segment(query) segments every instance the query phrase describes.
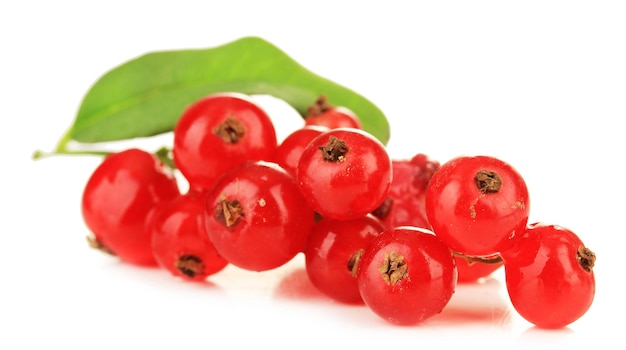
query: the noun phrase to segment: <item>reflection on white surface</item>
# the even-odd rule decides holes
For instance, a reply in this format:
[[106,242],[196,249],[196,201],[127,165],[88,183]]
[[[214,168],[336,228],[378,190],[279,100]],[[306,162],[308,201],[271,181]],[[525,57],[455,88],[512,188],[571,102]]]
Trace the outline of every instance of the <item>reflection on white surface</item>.
[[[510,329],[512,325],[511,313],[515,312],[505,298],[502,281],[495,277],[490,277],[479,282],[470,284],[458,284],[455,293],[448,304],[440,314],[436,315],[422,324],[414,327],[454,327],[464,325],[475,325],[479,324],[497,327],[504,329]],[[304,267],[296,265],[293,261],[294,267],[277,283],[274,293],[275,299],[284,299],[308,304],[315,303],[331,306],[359,308],[366,309],[366,305],[356,306],[342,305],[331,300],[316,289],[309,280]],[[374,314],[369,315],[369,310],[365,310],[363,317],[379,317]]]
[[505,298],[503,283],[495,277],[491,277],[476,283],[461,284],[457,285],[456,291],[449,303],[440,314],[435,317],[433,321],[434,323],[446,326],[457,325],[469,325],[479,323],[486,325],[510,329],[512,325],[511,312],[514,312]]

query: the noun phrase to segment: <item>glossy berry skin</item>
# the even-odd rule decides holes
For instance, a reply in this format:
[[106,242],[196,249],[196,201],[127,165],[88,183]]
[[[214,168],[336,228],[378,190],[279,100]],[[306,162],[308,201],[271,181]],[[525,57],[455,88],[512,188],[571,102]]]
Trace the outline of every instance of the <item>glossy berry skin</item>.
[[305,149],[302,154],[298,165],[297,178],[300,189],[312,208],[322,215],[341,220],[354,219],[370,213],[381,204],[388,194],[392,179],[392,168],[391,161],[383,144],[370,134],[362,130],[346,128],[337,128],[325,132],[313,139]]
[[175,198],[180,194],[177,182],[173,175],[154,155],[139,149],[133,148],[106,156],[87,181],[81,200],[81,212],[86,225],[93,234],[92,244],[103,250],[111,252],[125,262],[138,265],[153,266],[158,265],[151,250],[151,233],[148,227],[149,218],[157,205]]
[[247,270],[264,271],[279,267],[304,250],[307,239],[314,222],[315,213],[308,204],[299,190],[294,178],[278,165],[270,162],[258,161],[245,163],[228,171],[219,179],[206,197],[204,216],[205,228],[209,238],[221,255],[234,265]]
[[362,255],[357,272],[357,281],[360,293],[365,303],[375,314],[393,324],[408,325],[420,323],[441,312],[448,303],[455,291],[457,280],[457,272],[451,251],[430,230],[409,226],[386,229],[373,239]]
[[189,182],[191,187],[198,187],[202,189],[209,189],[217,177],[230,168],[245,161],[266,160],[272,156],[277,146],[276,130],[268,114],[248,96],[240,93],[219,93],[210,95],[198,100],[187,108],[181,116],[174,129],[173,157],[177,168]]
[[203,220],[205,193],[192,190],[160,205],[155,211],[150,223],[150,229],[152,233],[152,243],[153,253],[158,263],[173,275],[189,281],[204,281],[210,276],[224,269],[228,263],[217,251],[209,239],[206,233]]
[[582,317],[592,305],[595,293],[595,280],[593,269],[595,254],[587,248],[575,233],[564,227],[542,223],[529,224],[527,231],[518,239],[513,247],[503,253],[507,289],[512,305],[521,316],[538,327],[545,328],[562,328]]
[[348,304],[363,304],[357,285],[356,274],[359,258],[373,237],[376,236],[386,228],[376,217],[369,215],[350,220],[339,220],[328,218],[323,218],[314,225],[304,252],[306,272],[313,285],[320,291],[335,301]]
[[323,126],[331,129],[340,128],[350,128],[363,129],[361,121],[355,113],[347,107],[341,106],[335,106],[329,103],[325,96],[320,96],[313,105],[309,106],[305,119],[305,126]]
[[294,176],[296,176],[297,168],[301,155],[306,147],[315,137],[328,130],[328,128],[323,126],[311,125],[297,129],[285,137],[285,138],[278,146],[271,160],[273,162],[279,165],[288,172]]
[[489,256],[497,254],[511,244],[516,236],[524,232],[529,217],[529,196],[527,187],[523,178],[511,165],[497,158],[486,156],[461,156],[444,163],[433,175],[426,190],[426,211],[432,228],[439,238],[453,250],[467,256]]

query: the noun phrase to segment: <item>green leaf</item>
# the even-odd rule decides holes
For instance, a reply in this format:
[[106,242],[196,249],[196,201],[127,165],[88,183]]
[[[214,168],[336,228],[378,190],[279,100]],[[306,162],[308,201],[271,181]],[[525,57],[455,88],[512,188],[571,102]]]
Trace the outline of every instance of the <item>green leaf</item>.
[[270,95],[282,99],[296,109],[302,116],[306,116],[306,110],[321,94],[326,95],[330,104],[349,107],[360,117],[364,129],[386,144],[389,138],[389,124],[381,110],[360,94],[309,71],[275,46],[258,37],[246,37],[217,47],[198,49],[164,51],[148,53],[119,65],[105,74],[92,86],[83,99],[74,122],[59,144],[57,152],[63,153],[68,142],[96,143],[151,136],[172,131],[178,119],[186,107],[205,95],[216,92],[233,91],[254,95],[259,94]]

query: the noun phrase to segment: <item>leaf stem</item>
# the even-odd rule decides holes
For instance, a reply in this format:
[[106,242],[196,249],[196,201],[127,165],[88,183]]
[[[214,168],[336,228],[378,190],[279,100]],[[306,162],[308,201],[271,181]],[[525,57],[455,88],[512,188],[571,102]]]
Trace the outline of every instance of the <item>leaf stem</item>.
[[168,166],[170,169],[175,170],[176,166],[173,160],[172,156],[172,152],[170,148],[164,146],[160,148],[155,152],[154,153],[164,165]]
[[105,156],[111,153],[111,151],[95,150],[70,150],[68,146],[69,142],[72,141],[70,134],[71,129],[68,129],[63,135],[52,152],[45,152],[40,150],[36,150],[33,152],[32,159],[36,160],[53,156],[58,155],[78,155],[101,156]]
[[105,156],[113,152],[110,151],[86,150],[76,150],[74,151],[62,149],[58,149],[52,152],[47,152],[40,150],[36,150],[33,152],[32,159],[37,160],[53,156],[64,155],[76,155],[99,156]]

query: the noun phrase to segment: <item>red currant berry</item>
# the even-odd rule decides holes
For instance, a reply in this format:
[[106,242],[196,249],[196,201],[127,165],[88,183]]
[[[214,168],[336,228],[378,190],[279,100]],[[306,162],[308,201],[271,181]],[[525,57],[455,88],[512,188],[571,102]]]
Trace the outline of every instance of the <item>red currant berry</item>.
[[385,229],[384,225],[372,215],[368,215],[350,220],[339,220],[328,218],[323,218],[315,224],[312,230],[304,253],[306,271],[311,282],[320,291],[334,300],[349,304],[362,304],[363,302],[359,292],[356,277],[358,262],[363,251],[372,238],[376,236]]
[[362,125],[360,120],[356,114],[351,110],[342,106],[334,106],[330,104],[325,96],[320,96],[313,105],[308,108],[305,118],[305,125],[314,125],[327,127],[331,129],[344,127],[351,128],[362,129]]
[[528,189],[522,176],[510,165],[496,158],[487,156],[461,156],[442,164],[429,181],[426,191],[426,209],[429,221],[436,235],[453,250],[465,256],[489,256],[497,254],[511,244],[515,236],[524,232],[529,215],[529,200]]
[[186,109],[175,126],[174,135],[173,157],[176,166],[184,177],[189,181],[191,187],[210,188],[217,177],[230,168],[245,161],[266,160],[271,157],[277,146],[276,131],[268,114],[256,103],[249,96],[237,93],[221,93],[210,95],[197,101]]
[[148,225],[149,219],[155,207],[162,202],[171,200],[180,194],[176,179],[153,154],[134,148],[107,155],[89,178],[83,192],[81,206],[83,219],[94,237],[89,239],[92,246],[114,254],[123,261],[139,265],[158,265],[152,253],[151,242],[151,235]]
[[451,251],[430,230],[414,227],[404,226],[385,230],[371,240],[360,259],[357,271],[357,281],[360,293],[365,303],[375,314],[394,324],[406,325],[419,323],[441,312],[448,303],[456,288],[457,272]]
[[475,283],[486,277],[487,277],[503,266],[503,261],[500,256],[496,256],[485,258],[478,258],[466,257],[458,255],[455,255],[455,260],[458,273],[458,283]]
[[288,135],[278,146],[271,161],[279,165],[288,172],[294,176],[296,176],[297,166],[302,153],[306,147],[315,137],[328,130],[327,127],[310,125],[297,129]]
[[247,270],[260,271],[276,268],[288,262],[298,253],[303,251],[309,234],[314,223],[315,212],[308,204],[299,190],[294,178],[278,165],[270,162],[259,161],[245,163],[230,170],[218,179],[211,191],[207,195],[204,218],[206,231],[209,238],[221,255],[234,265]]
[[204,203],[204,194],[199,192],[192,191],[179,196],[173,200],[162,204],[156,209],[151,221],[150,228],[152,232],[152,243],[153,253],[158,263],[173,275],[192,281],[204,281],[207,277],[220,271],[226,267],[228,263],[223,257],[219,255],[208,237],[203,223]]
[[312,140],[302,153],[297,170],[297,179],[301,190],[311,207],[323,216],[344,220],[361,217],[371,212],[381,204],[388,194],[392,179],[392,167],[390,158],[383,144],[370,134],[362,130],[346,128],[337,128],[324,132]]
[[502,253],[504,261],[507,291],[513,306],[521,316],[538,327],[547,328],[562,328],[572,323],[585,314],[592,304],[595,293],[595,279],[593,271],[596,255],[586,247],[575,233],[564,227],[542,223],[529,224],[527,231],[517,240],[512,248]]
[[431,229],[426,212],[425,205],[425,199],[426,187],[430,179],[439,166],[439,162],[432,160],[423,154],[418,154],[410,159],[392,160],[393,177],[388,196],[385,200],[378,208],[373,211],[373,214],[383,220],[387,227],[392,227],[408,225]]

